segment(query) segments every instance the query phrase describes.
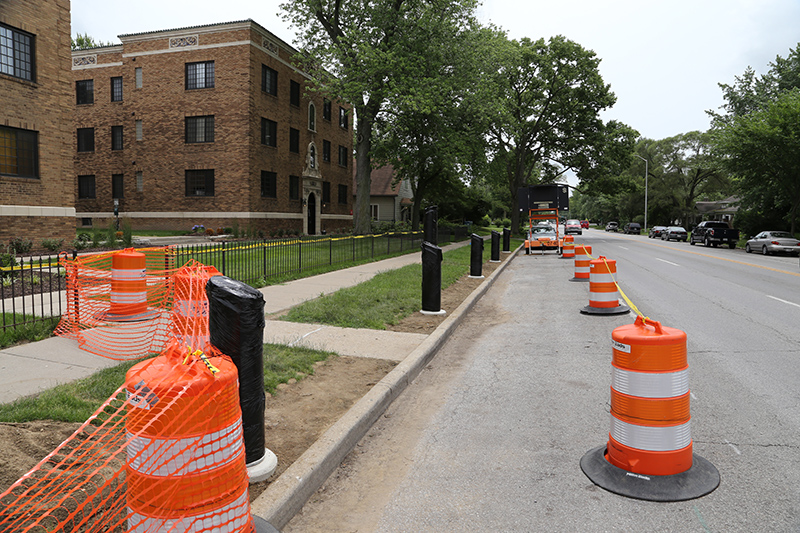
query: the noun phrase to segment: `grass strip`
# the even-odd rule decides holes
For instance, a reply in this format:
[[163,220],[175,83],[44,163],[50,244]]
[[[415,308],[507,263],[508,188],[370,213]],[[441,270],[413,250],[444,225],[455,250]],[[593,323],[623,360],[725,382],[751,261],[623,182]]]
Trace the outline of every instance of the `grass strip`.
[[[124,383],[126,372],[133,366],[146,358],[125,362],[110,368],[103,369],[85,378],[56,386],[33,396],[22,398],[7,404],[0,404],[0,422],[20,423],[38,420],[53,420],[65,422],[84,422]],[[292,379],[300,380],[307,375],[314,374],[314,363],[336,356],[333,352],[320,351],[302,347],[294,347],[272,344],[264,344],[264,375],[265,391],[272,394],[276,393],[278,385]]]
[[[393,325],[421,308],[421,289],[422,267],[419,263],[380,273],[371,279],[353,287],[342,289],[334,293],[304,303],[291,309],[281,320],[296,322],[325,324],[339,327],[362,328],[383,330],[388,325]],[[441,267],[442,289],[446,288],[468,272],[470,265],[471,246],[464,246],[444,253]],[[492,244],[487,240],[483,252],[483,261],[489,260]]]
[[51,336],[61,317],[44,318],[10,313],[4,313],[1,324],[19,324],[15,327],[7,327],[4,329],[0,329],[0,349],[23,342],[30,342],[42,340]]

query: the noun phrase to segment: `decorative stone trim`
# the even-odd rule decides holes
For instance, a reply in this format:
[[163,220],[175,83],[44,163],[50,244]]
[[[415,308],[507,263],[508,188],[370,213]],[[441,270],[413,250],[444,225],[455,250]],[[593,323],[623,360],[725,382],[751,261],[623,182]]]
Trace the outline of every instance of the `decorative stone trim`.
[[192,36],[174,37],[169,39],[169,48],[180,48],[194,46],[198,46],[199,42],[199,35],[190,35]]
[[277,56],[279,53],[279,48],[278,44],[269,39],[265,37],[262,40],[262,47],[269,51],[271,53]]
[[72,57],[72,67],[79,67],[92,66],[97,64],[97,54],[93,55],[89,55],[77,57]]

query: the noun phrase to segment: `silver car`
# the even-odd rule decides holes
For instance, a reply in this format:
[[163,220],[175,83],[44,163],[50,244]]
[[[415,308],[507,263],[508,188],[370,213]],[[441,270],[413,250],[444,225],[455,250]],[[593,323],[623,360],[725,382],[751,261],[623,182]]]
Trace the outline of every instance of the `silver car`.
[[746,242],[745,251],[748,253],[755,251],[766,255],[774,253],[787,253],[800,255],[800,241],[788,232],[782,231],[764,231],[754,237]]

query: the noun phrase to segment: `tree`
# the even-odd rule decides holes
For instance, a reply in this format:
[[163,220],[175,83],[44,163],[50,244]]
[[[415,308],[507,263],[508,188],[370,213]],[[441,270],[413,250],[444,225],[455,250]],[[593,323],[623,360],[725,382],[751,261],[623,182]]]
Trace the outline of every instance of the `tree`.
[[71,50],[80,50],[106,46],[111,46],[114,44],[110,42],[95,41],[94,38],[86,34],[77,33],[75,37],[71,38]]
[[371,225],[369,203],[371,163],[375,123],[390,99],[403,100],[410,104],[417,100],[418,80],[426,78],[424,57],[418,56],[418,45],[435,36],[440,30],[446,32],[455,25],[471,19],[476,0],[378,0],[371,2],[357,2],[353,0],[290,0],[280,6],[287,12],[286,19],[300,31],[299,40],[305,49],[307,66],[314,71],[316,86],[353,104],[356,112],[355,138],[356,156],[356,199],[354,207],[354,231],[360,234],[369,233]]
[[714,131],[713,137],[716,149],[722,157],[722,166],[740,178],[739,186],[745,191],[750,191],[752,196],[765,189],[775,192],[773,202],[779,197],[788,208],[788,217],[792,234],[796,231],[797,217],[800,206],[800,88],[782,93],[764,109],[733,117]]
[[512,230],[519,231],[520,225],[517,194],[519,188],[532,183],[534,174],[539,172],[540,180],[551,181],[566,170],[574,170],[580,179],[592,180],[608,172],[603,166],[614,165],[620,160],[629,161],[635,135],[634,131],[618,123],[603,124],[599,112],[615,104],[615,97],[598,72],[599,60],[594,53],[559,35],[550,39],[507,41],[502,49],[498,68],[491,78],[495,93],[490,99],[496,106],[489,134],[494,157],[505,161],[505,176],[512,199]]

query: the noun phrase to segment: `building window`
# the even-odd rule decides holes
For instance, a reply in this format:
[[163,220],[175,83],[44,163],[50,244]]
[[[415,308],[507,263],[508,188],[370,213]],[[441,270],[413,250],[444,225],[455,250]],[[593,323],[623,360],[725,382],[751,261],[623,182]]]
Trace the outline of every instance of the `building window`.
[[340,106],[339,109],[339,126],[344,129],[348,129],[348,114],[346,109]]
[[112,198],[116,199],[120,198],[124,198],[124,191],[123,174],[112,174]]
[[322,158],[324,162],[330,162],[331,160],[331,142],[327,140],[323,140],[323,149]]
[[94,175],[78,175],[78,199],[92,199],[96,198],[95,177]]
[[308,129],[312,131],[316,131],[316,109],[314,103],[309,103],[308,116]]
[[30,81],[35,81],[35,77],[34,60],[35,56],[34,49],[34,37],[33,35],[0,23],[0,73]]
[[84,217],[82,218],[81,219],[81,226],[84,227],[92,227],[92,218],[88,217]]
[[325,120],[329,122],[331,121],[331,104],[330,100],[324,99],[323,102],[323,120]]
[[371,217],[374,221],[379,219],[379,206],[376,204],[370,204],[370,209]]
[[210,143],[214,142],[214,116],[199,116],[197,117],[185,117],[185,143]]
[[341,204],[346,204],[348,203],[347,192],[347,186],[345,185],[338,185],[338,203]]
[[79,128],[77,131],[77,152],[93,152],[95,149],[94,128]]
[[140,142],[143,138],[143,127],[142,120],[136,120],[135,123],[135,132],[136,140]]
[[34,131],[11,128],[0,126],[0,174],[28,178],[38,178],[38,133]]
[[93,85],[93,79],[88,80],[82,80],[76,81],[76,102],[78,105],[93,104],[94,100]]
[[185,87],[188,90],[210,88],[214,88],[214,61],[205,61],[207,62],[187,63],[185,67],[186,74]]
[[347,150],[346,146],[339,145],[338,158],[338,165],[346,167],[348,163]]
[[277,122],[261,117],[261,143],[266,146],[277,147]]
[[300,84],[292,79],[290,82],[290,105],[298,107],[300,106]]
[[277,174],[274,172],[265,171],[261,171],[261,196],[268,198],[277,198]]
[[299,130],[290,127],[290,136],[289,151],[293,153],[299,153]]
[[203,196],[207,197],[214,196],[214,169],[206,170],[185,170],[185,182],[186,190],[185,195],[188,197],[194,197]]
[[136,174],[136,188],[137,192],[143,192],[143,172],[141,171],[137,171]]
[[116,102],[123,101],[123,81],[122,77],[111,77],[111,101]]
[[300,178],[297,176],[289,176],[289,196],[290,200],[300,200]]
[[123,126],[111,126],[111,149],[116,151],[119,150],[123,150]]
[[274,96],[278,96],[278,82],[277,84],[278,75],[277,71],[267,66],[262,64],[262,91]]
[[135,70],[135,88],[137,89],[141,89],[143,84],[143,82],[142,67],[136,67]]
[[331,184],[327,181],[323,181],[322,186],[322,200],[323,204],[329,204],[331,201]]

